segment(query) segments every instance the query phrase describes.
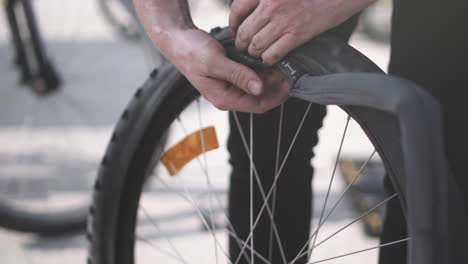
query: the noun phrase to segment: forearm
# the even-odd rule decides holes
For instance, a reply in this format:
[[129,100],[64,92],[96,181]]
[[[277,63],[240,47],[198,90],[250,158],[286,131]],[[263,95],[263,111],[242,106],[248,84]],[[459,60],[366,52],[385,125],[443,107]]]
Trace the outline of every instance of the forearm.
[[189,6],[187,0],[134,0],[135,8],[143,26],[144,26],[145,30],[155,45],[164,50],[164,45],[170,45],[171,39],[176,36],[178,32],[195,27],[191,18]]

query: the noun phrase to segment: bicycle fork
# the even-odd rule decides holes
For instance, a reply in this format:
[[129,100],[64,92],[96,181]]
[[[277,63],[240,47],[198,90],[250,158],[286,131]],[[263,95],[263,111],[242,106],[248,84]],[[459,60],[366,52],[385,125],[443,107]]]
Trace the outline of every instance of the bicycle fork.
[[20,82],[31,88],[36,94],[43,95],[58,89],[61,82],[60,77],[47,56],[38,28],[32,4],[29,0],[5,0],[5,9],[15,52],[15,59],[14,61],[20,72]]

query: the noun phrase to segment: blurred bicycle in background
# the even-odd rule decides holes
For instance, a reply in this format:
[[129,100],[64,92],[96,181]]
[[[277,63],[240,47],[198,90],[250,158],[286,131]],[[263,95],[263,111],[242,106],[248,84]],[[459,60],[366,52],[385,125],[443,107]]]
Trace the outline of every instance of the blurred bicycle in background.
[[57,0],[7,0],[2,2],[2,21],[6,22],[0,25],[0,65],[1,77],[0,103],[2,107],[0,114],[0,217],[0,225],[15,230],[46,234],[84,229],[91,189],[99,162],[105,148],[111,129],[126,101],[134,91],[128,88],[135,87],[135,79],[126,77],[128,72],[141,72],[141,79],[155,62],[144,62],[149,51],[131,43],[123,42],[108,31],[102,13],[96,0],[65,1]]

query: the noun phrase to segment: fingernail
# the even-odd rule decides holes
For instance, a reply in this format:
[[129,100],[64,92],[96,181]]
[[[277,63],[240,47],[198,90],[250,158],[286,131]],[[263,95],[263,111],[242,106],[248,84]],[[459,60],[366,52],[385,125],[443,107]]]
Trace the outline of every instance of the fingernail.
[[255,95],[259,95],[261,92],[261,83],[259,81],[255,80],[251,80],[248,82],[248,86],[247,88]]

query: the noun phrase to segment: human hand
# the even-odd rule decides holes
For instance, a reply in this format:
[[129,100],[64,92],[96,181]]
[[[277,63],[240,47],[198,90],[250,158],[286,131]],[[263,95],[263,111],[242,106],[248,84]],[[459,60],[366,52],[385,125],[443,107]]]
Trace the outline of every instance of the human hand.
[[172,33],[171,41],[160,47],[171,61],[202,95],[216,107],[222,110],[231,110],[236,111],[262,113],[272,108],[285,101],[288,96],[288,86],[286,82],[281,80],[281,74],[271,69],[265,70],[257,73],[246,66],[235,62],[226,57],[224,49],[220,43],[204,31],[193,28]]
[[[148,35],[164,56],[172,62],[187,78],[201,94],[217,107],[223,110],[229,110],[251,112],[264,112],[285,100],[288,94],[287,87],[284,83],[277,81],[279,75],[264,75],[267,73],[261,73],[262,77],[251,69],[241,64],[235,62],[226,57],[224,48],[221,44],[207,33],[196,28],[191,18],[187,0],[134,0],[135,8]],[[264,82],[269,83],[270,88],[266,92],[263,86]]]
[[231,6],[231,10],[229,22],[231,30],[235,33],[236,37],[235,43],[237,48],[256,57],[261,57],[265,64],[273,65],[295,48],[319,34],[340,24],[369,5],[376,0],[234,0]]

